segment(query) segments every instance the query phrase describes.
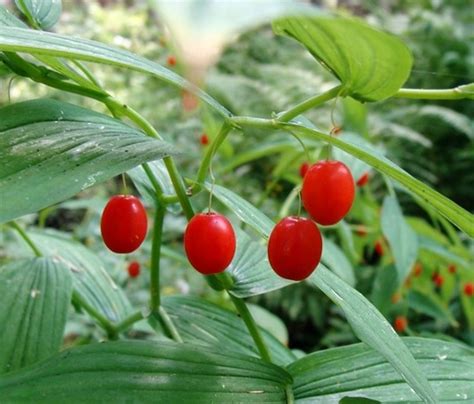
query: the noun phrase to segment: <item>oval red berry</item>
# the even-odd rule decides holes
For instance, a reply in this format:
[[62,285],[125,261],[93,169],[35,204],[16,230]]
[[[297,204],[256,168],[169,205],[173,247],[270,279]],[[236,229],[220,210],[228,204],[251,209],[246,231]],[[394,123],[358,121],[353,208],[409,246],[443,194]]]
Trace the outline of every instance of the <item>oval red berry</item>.
[[474,296],[474,283],[470,282],[469,282],[464,285],[464,293],[465,295],[470,297]]
[[352,206],[354,199],[355,189],[353,177],[346,165],[338,161],[320,161],[309,168],[304,178],[302,189],[302,199],[304,207],[313,219],[318,223],[322,225],[332,225],[338,222],[348,213]]
[[140,266],[139,262],[135,261],[132,261],[128,266],[127,270],[130,277],[133,278],[138,277],[140,273]]
[[134,196],[126,195],[118,195],[111,198],[104,209],[101,219],[101,231],[103,240],[106,246],[112,251],[116,253],[130,253],[136,250],[142,243],[146,237],[147,229],[147,216],[145,208],[139,199]]
[[310,166],[311,165],[307,162],[303,162],[300,167],[299,170],[300,177],[304,178]]
[[204,146],[209,144],[209,136],[208,138],[207,134],[202,134],[200,137],[200,144]]
[[369,181],[369,176],[368,172],[365,172],[357,181],[357,186],[362,187],[366,185]]
[[298,281],[305,279],[311,274],[320,262],[322,251],[322,238],[319,230],[316,224],[310,220],[305,218],[289,216],[283,219],[275,226],[270,235],[268,243],[268,258],[271,266],[276,273],[280,276],[287,279]]
[[201,273],[207,275],[219,273],[225,270],[230,264],[234,256],[236,247],[236,237],[232,226],[228,219],[221,215],[216,213],[202,213],[194,216],[187,225],[184,236],[184,246],[187,257],[193,267]]
[[398,316],[395,318],[394,325],[394,329],[399,333],[401,333],[405,331],[407,327],[408,323],[407,318],[404,316]]

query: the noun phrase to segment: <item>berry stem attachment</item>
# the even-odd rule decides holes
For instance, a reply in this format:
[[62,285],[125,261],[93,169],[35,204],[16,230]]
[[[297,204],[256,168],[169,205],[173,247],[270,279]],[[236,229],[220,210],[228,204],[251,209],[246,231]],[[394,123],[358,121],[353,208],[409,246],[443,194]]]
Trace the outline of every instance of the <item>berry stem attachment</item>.
[[259,351],[261,358],[266,361],[271,363],[271,358],[270,353],[262,337],[261,333],[256,324],[247,306],[243,300],[229,293],[231,299],[238,312],[245,323],[248,329],[250,334],[254,341]]

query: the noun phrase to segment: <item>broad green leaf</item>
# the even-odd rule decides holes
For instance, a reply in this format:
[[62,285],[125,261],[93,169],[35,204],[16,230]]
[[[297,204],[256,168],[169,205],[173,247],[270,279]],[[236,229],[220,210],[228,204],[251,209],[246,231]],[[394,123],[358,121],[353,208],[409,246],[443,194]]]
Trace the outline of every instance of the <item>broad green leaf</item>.
[[27,18],[31,18],[37,26],[43,29],[48,29],[55,25],[58,21],[60,17],[62,9],[62,0],[14,0],[19,9]]
[[[247,306],[257,324],[263,329],[267,331],[272,335],[285,346],[288,346],[289,338],[288,331],[286,326],[282,319],[275,314],[266,309],[259,305],[254,304],[247,302]],[[292,354],[295,353],[291,350]]]
[[[267,239],[274,226],[274,222],[253,205],[234,192],[224,187],[218,185],[214,185],[213,190],[213,196],[237,215],[237,217],[257,232],[261,236]],[[206,188],[210,193],[211,187],[211,183],[204,183]]]
[[355,285],[356,281],[353,269],[351,264],[340,248],[336,244],[330,240],[324,237],[323,243],[324,247],[323,249],[321,261],[335,273],[343,280],[350,285],[353,286]]
[[450,312],[449,308],[444,305],[442,299],[438,296],[432,293],[428,294],[415,290],[410,290],[407,299],[408,306],[415,311],[429,316],[435,319],[444,321],[455,327],[459,325],[451,312]]
[[12,52],[22,52],[34,55],[42,55],[58,57],[74,60],[80,60],[112,65],[150,74],[170,84],[187,90],[199,97],[217,112],[226,117],[230,117],[230,112],[206,93],[194,86],[182,77],[158,64],[127,51],[116,48],[94,41],[82,39],[40,31],[14,27],[0,26],[0,50]]
[[[175,296],[164,298],[162,303],[184,341],[196,344],[200,343],[230,352],[230,351],[250,356],[259,357],[258,351],[253,340],[248,332],[242,319],[232,312],[198,298],[187,296]],[[278,340],[265,330],[261,330],[264,339],[269,349],[273,362],[280,365],[287,365],[296,359],[289,349],[282,345]]]
[[408,349],[381,313],[362,295],[324,267],[321,264],[309,279],[310,283],[314,284],[336,304],[342,308],[354,332],[360,340],[370,346],[382,355],[406,381],[410,386],[424,401],[432,403],[436,402],[434,393],[419,366]]
[[401,285],[409,274],[417,258],[418,252],[418,239],[416,234],[406,222],[396,197],[394,196],[385,196],[382,208],[381,223],[382,230],[384,235],[388,241],[395,261],[395,265],[398,273],[398,284]]
[[67,267],[57,259],[45,258],[35,258],[16,261],[0,268],[0,324],[0,373],[10,372],[32,364],[48,357],[58,352],[61,346],[72,293],[72,280]]
[[212,403],[286,402],[286,389],[292,382],[290,375],[283,369],[255,358],[206,347],[167,342],[122,341],[88,345],[68,350],[52,358],[20,372],[6,376],[0,380],[0,393],[4,402],[27,402],[44,403],[59,402],[151,402],[174,403]]
[[[156,192],[143,166],[138,166],[127,172],[127,173],[148,205],[153,206],[155,205],[156,197]],[[174,194],[175,191],[163,160],[157,160],[147,163],[164,194],[168,194],[169,195]],[[180,212],[180,206],[176,203],[171,205],[167,205],[167,209],[175,213]]]
[[412,56],[405,44],[397,37],[370,26],[364,22],[355,18],[349,18],[321,16],[312,17],[306,16],[298,16],[279,19],[273,23],[274,32],[292,37],[302,43],[315,58],[341,81],[345,94],[362,101],[378,101],[394,95],[405,82],[409,76],[412,64]]
[[444,260],[458,264],[464,267],[473,269],[471,265],[462,257],[450,251],[446,248],[436,242],[424,237],[419,237],[419,241],[420,249],[442,258]]
[[0,26],[6,26],[23,28],[27,28],[27,25],[23,23],[23,22],[8,11],[5,7],[0,5]]
[[130,305],[122,289],[118,287],[108,274],[101,259],[90,250],[78,242],[68,238],[67,234],[56,231],[54,232],[50,231],[46,232],[38,230],[32,230],[27,233],[45,256],[49,256],[60,261],[68,268],[72,275],[74,289],[86,302],[97,310],[111,321],[116,322],[122,320],[130,311]]
[[356,142],[344,141],[335,137],[323,133],[303,126],[289,123],[291,124],[279,124],[278,126],[297,133],[307,135],[312,135],[316,138],[323,140],[353,155],[398,182],[433,208],[467,234],[472,237],[474,236],[474,216],[451,200],[423,183],[412,176],[388,159],[380,154],[373,151],[366,150],[363,145]]
[[73,105],[56,101],[43,99],[13,104],[0,109],[0,160],[2,164],[0,175],[0,191],[2,206],[0,214],[0,223],[41,209],[66,199],[87,188],[121,173],[144,162],[161,158],[172,153],[172,147],[163,141],[149,137],[117,120]]
[[392,265],[380,266],[377,268],[370,295],[370,299],[380,312],[385,315],[393,305],[392,298],[398,287],[398,277],[396,268]]
[[[419,402],[419,398],[416,394],[393,369],[389,363],[379,354],[364,344],[355,344],[347,346],[315,352],[291,364],[288,369],[294,378],[294,389],[295,399],[300,403],[333,403],[346,396],[367,398],[387,402]],[[436,395],[436,402],[470,402],[474,400],[474,350],[464,345],[439,340],[423,338],[403,338],[404,342],[420,365],[421,370],[426,376]]]

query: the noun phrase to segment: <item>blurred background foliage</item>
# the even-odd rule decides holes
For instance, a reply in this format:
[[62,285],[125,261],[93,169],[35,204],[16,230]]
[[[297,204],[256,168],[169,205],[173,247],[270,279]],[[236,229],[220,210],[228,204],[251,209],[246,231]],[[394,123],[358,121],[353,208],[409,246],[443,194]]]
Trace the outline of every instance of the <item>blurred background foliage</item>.
[[[325,230],[325,236],[336,243],[345,256],[335,263],[348,266],[355,276],[357,289],[367,296],[391,322],[400,314],[408,317],[407,334],[454,338],[474,344],[474,300],[462,294],[462,285],[473,278],[473,243],[459,235],[403,191],[398,194],[407,222],[425,244],[419,252],[414,271],[399,289],[393,281],[394,267],[393,257],[380,225],[380,209],[387,190],[385,179],[352,160],[350,164],[356,179],[368,172],[369,183],[359,189],[355,205],[345,225]],[[309,112],[305,116],[326,133],[332,126],[330,114],[342,129],[341,136],[354,136],[371,145],[411,173],[470,211],[474,205],[474,124],[474,103],[466,101],[444,102],[393,99],[365,106],[353,100],[338,101]],[[236,115],[268,116],[335,85],[333,79],[297,42],[273,35],[271,27],[265,26],[240,36],[228,46],[206,77],[206,90]],[[321,6],[361,16],[370,23],[400,36],[414,53],[414,68],[406,87],[421,88],[449,88],[468,83],[474,76],[473,12],[463,0],[333,1],[314,2]],[[284,133],[232,132],[216,157],[213,166],[218,182],[237,193],[273,218],[296,212],[297,200],[288,199],[291,190],[301,182],[299,167],[307,158],[297,142]],[[206,147],[199,141],[204,132],[212,141],[220,123],[187,95],[148,76],[104,66],[89,65],[99,82],[116,97],[139,111],[152,122],[161,134],[184,152],[177,160],[184,176],[193,177]],[[185,71],[166,31],[146,1],[72,1],[65,1],[61,21],[54,29],[59,33],[93,39],[124,48],[160,63],[180,73]],[[99,230],[100,213],[109,195],[122,191],[121,178],[85,191],[76,198],[26,218],[26,222],[64,232],[83,242],[103,259],[112,277],[124,288],[132,303],[138,307],[146,305],[150,243],[130,256],[111,255],[102,245]],[[270,311],[254,309],[258,321],[295,349],[310,351],[320,348],[350,343],[356,340],[341,311],[321,293],[304,284],[298,284],[251,300]],[[225,295],[210,290],[201,277],[191,270],[183,255],[181,241],[185,220],[178,214],[167,216],[163,271],[163,294],[193,293],[230,308]],[[94,101],[56,91],[19,77],[11,80],[7,72],[2,72],[0,104],[42,97],[51,97],[105,112],[102,105]],[[100,331],[93,331],[85,316],[77,313],[68,326],[68,345],[101,338]],[[10,232],[2,232],[0,242],[5,248],[2,260],[24,254]],[[125,267],[134,259],[142,264],[142,275],[133,279],[128,277]],[[323,144],[305,139],[312,161],[317,159]],[[138,323],[132,332],[144,338],[152,336],[145,323]],[[195,201],[197,209],[206,207],[207,196],[201,195]],[[441,284],[432,281],[437,276],[443,277]],[[225,211],[216,201],[214,209]],[[338,158],[349,160],[339,152]]]

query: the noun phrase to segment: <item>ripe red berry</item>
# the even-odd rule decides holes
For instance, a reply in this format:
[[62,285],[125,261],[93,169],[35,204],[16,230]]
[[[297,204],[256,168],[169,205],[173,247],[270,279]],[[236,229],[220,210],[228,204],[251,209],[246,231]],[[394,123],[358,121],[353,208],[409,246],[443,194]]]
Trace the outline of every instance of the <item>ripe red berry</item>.
[[209,137],[205,133],[200,136],[200,144],[204,146],[209,144]]
[[116,195],[111,198],[105,207],[101,219],[101,230],[103,241],[110,250],[117,253],[129,253],[135,251],[142,243],[146,237],[147,229],[147,214],[143,205],[139,199],[134,196],[128,195]]
[[280,276],[287,279],[298,281],[305,279],[311,274],[320,262],[322,251],[322,240],[320,232],[316,224],[312,221],[306,218],[290,216],[283,219],[274,227],[270,235],[268,243],[268,258],[271,266],[276,273]]
[[383,241],[377,240],[375,244],[374,249],[377,255],[379,256],[383,256],[384,254],[384,248],[382,242]]
[[394,325],[394,329],[399,333],[401,333],[405,331],[407,327],[408,323],[407,318],[404,316],[400,316],[402,315],[395,317]]
[[469,282],[464,285],[464,293],[465,295],[470,297],[474,296],[474,283],[470,282]]
[[357,180],[357,186],[362,187],[366,185],[369,181],[369,174],[370,173],[366,172]]
[[444,280],[443,276],[438,273],[437,273],[432,277],[433,281],[436,286],[437,287],[441,287],[443,285],[444,281]]
[[448,267],[448,269],[449,273],[454,274],[456,273],[456,265],[452,264],[451,263]]
[[420,262],[419,264],[418,262],[414,265],[413,272],[413,273],[415,277],[419,277],[422,273],[423,271],[423,267]]
[[169,55],[167,59],[167,64],[170,66],[175,66],[177,62],[176,57],[173,55]]
[[354,181],[351,173],[347,166],[341,162],[337,161],[320,161],[309,168],[303,180],[302,193],[302,200],[305,208],[313,219],[318,223],[322,225],[332,225],[338,222],[348,213],[352,206],[354,199],[355,190]]
[[187,225],[184,236],[184,246],[187,257],[191,264],[196,270],[205,275],[215,274],[224,271],[230,264],[234,256],[236,247],[236,237],[231,223],[222,215],[215,213],[202,213],[194,216]]
[[299,173],[302,178],[304,178],[309,168],[310,164],[307,162],[303,162],[300,167],[299,169]]
[[135,277],[139,276],[140,272],[140,266],[139,262],[135,261],[131,261],[133,262],[130,262],[127,268],[128,273],[131,278],[135,278]]

